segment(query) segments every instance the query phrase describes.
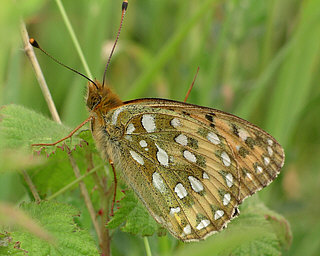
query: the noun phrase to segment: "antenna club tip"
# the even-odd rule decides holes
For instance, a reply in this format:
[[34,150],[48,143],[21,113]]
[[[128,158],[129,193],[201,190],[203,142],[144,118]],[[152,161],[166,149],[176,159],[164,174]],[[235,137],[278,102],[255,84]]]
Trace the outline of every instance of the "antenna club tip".
[[34,38],[30,38],[29,41],[30,44],[34,47],[39,48],[39,44],[37,42]]
[[124,0],[122,4],[122,10],[125,11],[127,10],[128,5],[128,1],[126,0]]

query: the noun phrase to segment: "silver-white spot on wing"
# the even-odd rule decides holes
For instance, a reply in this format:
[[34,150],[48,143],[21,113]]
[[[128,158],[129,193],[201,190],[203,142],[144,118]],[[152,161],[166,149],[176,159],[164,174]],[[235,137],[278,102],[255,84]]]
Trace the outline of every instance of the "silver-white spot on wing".
[[177,207],[175,208],[170,208],[170,214],[172,217],[175,213],[179,213],[181,209],[179,208],[181,207]]
[[179,183],[175,186],[175,190],[174,190],[180,199],[182,199],[187,196],[188,193],[187,192],[183,185],[180,183]]
[[185,226],[183,230],[183,232],[186,236],[187,235],[191,234],[191,227],[189,224]]
[[115,125],[116,125],[119,114],[123,111],[123,108],[119,108],[115,110],[112,116],[112,124]]
[[217,220],[220,218],[224,215],[224,211],[222,210],[218,210],[215,212],[214,219]]
[[206,227],[210,224],[210,221],[207,219],[203,219],[205,220],[201,220],[201,222],[195,227],[199,230],[200,230]]
[[196,192],[201,192],[203,190],[203,186],[201,182],[196,178],[192,176],[189,176],[188,178],[190,182],[192,189]]
[[228,167],[229,165],[230,167],[231,161],[229,155],[224,151],[221,153],[222,160],[224,165]]
[[205,172],[203,172],[203,179],[209,179],[209,175]]
[[233,183],[233,177],[231,173],[228,173],[225,178],[226,179],[226,183],[228,187],[232,187]]
[[197,160],[195,155],[189,151],[187,150],[186,149],[183,153],[183,156],[189,161],[195,163]]
[[149,114],[146,114],[142,116],[142,121],[141,119],[142,125],[147,132],[150,133],[155,131],[156,129],[155,120],[153,115]]
[[174,128],[177,128],[181,126],[181,123],[179,119],[175,118],[173,118],[170,123]]
[[187,146],[188,142],[188,139],[186,135],[182,134],[178,135],[175,139],[175,141],[181,145],[186,146]]
[[135,128],[133,124],[131,123],[130,123],[127,128],[126,134],[132,134],[133,131],[134,133]]
[[218,136],[216,136],[218,135],[212,132],[209,132],[207,136],[207,139],[214,144],[217,145],[221,142]]
[[161,176],[158,172],[154,172],[152,176],[152,180],[153,184],[157,190],[158,189],[161,193],[164,193],[166,190],[166,186]]
[[270,161],[270,158],[266,157],[264,157],[264,163],[265,165],[269,165]]
[[231,195],[228,193],[227,192],[224,196],[223,201],[223,205],[227,206],[229,203],[231,199]]
[[141,147],[147,147],[147,142],[145,140],[141,140],[139,143]]
[[158,150],[157,153],[157,159],[161,165],[165,166],[166,167],[170,166],[169,165],[169,158],[167,153],[156,144],[155,144]]
[[238,132],[240,138],[244,141],[246,141],[246,140],[249,136],[248,132],[244,130],[240,129]]
[[264,170],[263,169],[261,166],[257,166],[256,168],[256,172],[259,173],[260,173]]
[[144,165],[144,161],[141,155],[140,155],[136,152],[132,150],[130,150],[130,153],[133,159],[139,163],[139,164]]

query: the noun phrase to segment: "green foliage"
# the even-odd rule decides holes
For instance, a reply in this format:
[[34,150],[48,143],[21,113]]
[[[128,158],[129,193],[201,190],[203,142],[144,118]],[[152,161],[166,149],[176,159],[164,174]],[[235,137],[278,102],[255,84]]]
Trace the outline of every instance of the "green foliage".
[[121,231],[128,232],[135,235],[150,236],[157,232],[160,227],[150,215],[146,209],[136,197],[132,191],[126,191],[124,198],[120,202],[120,207],[115,213],[113,218],[108,222],[107,227],[112,229],[116,228],[121,225]]
[[41,202],[40,204],[32,203],[24,203],[19,207],[51,234],[54,240],[50,243],[32,235],[25,230],[14,228],[4,235],[4,232],[1,238],[0,255],[32,255],[36,256],[55,255],[73,255],[77,256],[84,255],[99,255],[96,245],[94,241],[87,231],[80,230],[74,222],[73,218],[80,214],[75,208],[64,204],[53,202]]
[[[37,168],[30,171],[32,175],[32,179],[37,188],[40,195],[47,195],[55,192],[68,184],[74,179],[74,175],[68,159],[68,153],[69,149],[77,161],[79,168],[84,169],[87,165],[85,156],[88,149],[88,142],[83,139],[90,141],[91,149],[94,144],[92,140],[92,136],[89,137],[85,130],[81,132],[82,139],[75,134],[71,139],[66,140],[65,145],[60,144],[53,147],[31,146],[32,143],[49,143],[54,142],[66,136],[72,130],[55,122],[33,111],[17,105],[9,105],[3,107],[0,112],[1,119],[0,124],[0,137],[4,138],[0,144],[0,149],[3,148],[1,152],[5,161],[1,161],[0,166],[1,170],[19,170],[37,166]],[[20,161],[15,161],[18,153]],[[34,154],[30,154],[33,150]]]
[[165,63],[172,57],[179,46],[188,33],[199,21],[206,13],[210,11],[210,8],[215,1],[216,0],[206,0],[208,1],[201,2],[201,4],[194,16],[189,19],[187,23],[185,23],[173,35],[164,46],[160,52],[159,52],[155,58],[152,58],[152,65],[148,65],[145,71],[137,80],[132,86],[130,91],[125,95],[131,98],[135,98],[140,96],[147,89],[149,85],[152,81],[159,70],[164,67]]
[[[281,255],[281,248],[289,248],[292,241],[292,237],[289,225],[285,218],[278,214],[266,208],[256,197],[249,202],[244,204],[242,208],[242,213],[239,218],[239,221],[235,223],[235,229],[241,232],[236,235],[241,237],[241,233],[245,236],[251,233],[251,239],[247,239],[231,251],[233,255]],[[224,250],[221,255],[229,254]],[[233,227],[230,228],[229,232],[232,232]]]
[[18,148],[31,149],[31,144],[36,143],[51,143],[56,141],[61,138],[65,137],[71,129],[52,121],[45,117],[39,114],[24,107],[15,105],[11,105],[3,106],[0,113],[1,119],[0,135],[3,139],[1,142],[1,146],[4,148]]
[[[7,170],[18,170],[22,168],[26,169],[44,162],[36,156],[31,156],[30,152],[32,149],[31,144],[41,141],[52,142],[56,139],[67,134],[67,128],[52,121],[36,113],[21,106],[13,105],[3,106],[0,110],[0,157],[5,160],[0,162],[0,168],[2,171]],[[48,136],[52,136],[50,141]],[[19,161],[17,161],[17,156],[19,156]]]
[[[220,233],[208,238],[206,243],[196,244],[192,244],[187,246],[177,254],[186,256],[193,255],[235,255],[239,256],[252,255],[264,255],[277,256],[282,255],[281,250],[290,246],[292,238],[288,222],[280,215],[271,211],[262,204],[258,198],[255,195],[251,200],[247,200],[240,208],[241,212],[239,217],[229,223],[228,228],[224,230]],[[291,237],[288,239],[285,237]]]

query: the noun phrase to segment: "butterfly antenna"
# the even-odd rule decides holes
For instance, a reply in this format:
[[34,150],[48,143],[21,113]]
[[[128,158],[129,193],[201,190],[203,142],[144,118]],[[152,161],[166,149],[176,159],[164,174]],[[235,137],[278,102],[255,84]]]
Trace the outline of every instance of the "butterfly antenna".
[[53,57],[51,55],[41,48],[37,41],[33,38],[31,38],[30,37],[29,42],[33,47],[37,48],[45,54],[54,61],[60,65],[70,70],[79,75],[80,75],[85,78],[89,81],[94,84],[97,89],[98,89],[98,87],[96,83],[92,80],[83,74],[76,70],[62,63]]
[[114,51],[119,38],[122,27],[124,16],[126,12],[128,5],[128,1],[126,0],[124,0],[122,4],[122,13],[120,23],[119,29],[118,30],[116,39],[114,43],[108,59],[104,72],[103,79],[102,87],[103,87],[105,83],[106,73],[112,56]]

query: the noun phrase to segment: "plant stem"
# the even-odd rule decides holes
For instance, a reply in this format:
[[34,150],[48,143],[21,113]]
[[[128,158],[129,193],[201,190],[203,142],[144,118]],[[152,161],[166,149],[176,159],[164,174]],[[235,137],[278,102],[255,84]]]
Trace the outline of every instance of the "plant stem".
[[30,45],[29,40],[29,36],[24,22],[21,22],[21,33],[24,45],[24,48],[25,52],[29,59],[36,74],[36,77],[38,81],[44,97],[47,103],[50,112],[52,116],[53,120],[60,124],[61,124],[61,121],[50,92],[50,91],[47,85],[43,74],[40,66],[38,62],[32,46]]
[[80,46],[79,42],[73,29],[69,19],[67,15],[61,0],[55,0],[66,26],[68,31],[75,46],[77,52],[84,67],[85,71],[87,75],[90,79],[93,79],[93,77],[88,65],[86,61],[83,53]]
[[144,243],[146,251],[146,255],[148,256],[152,256],[152,255],[150,247],[148,240],[148,239],[145,235],[144,239]]
[[24,179],[29,187],[34,197],[36,202],[38,203],[42,200],[41,199],[31,179],[27,172],[28,171],[23,170],[22,173],[22,174],[24,178]]
[[[79,185],[81,193],[84,199],[84,201],[88,210],[95,229],[100,243],[100,245],[103,240],[103,239],[101,235],[99,224],[96,218],[96,214],[91,200],[89,194],[85,185],[83,181],[81,181],[83,180],[79,181]],[[69,150],[68,154],[70,162],[76,177],[79,179],[81,176],[81,174],[78,166],[75,160],[72,155],[71,151]]]
[[[106,181],[105,183],[102,177],[101,179],[97,173],[98,172],[94,172],[92,176],[99,192],[100,196],[100,207],[99,212],[101,213],[100,218],[100,230],[102,238],[102,243],[100,243],[100,246],[102,254],[107,256],[110,255],[110,246],[111,240],[110,236],[109,231],[105,226],[105,225],[109,220],[109,200],[110,200],[108,195],[106,185]],[[88,153],[86,157],[88,162],[88,168],[92,169],[94,166],[93,162],[92,153]]]
[[62,194],[73,186],[81,181],[88,176],[94,173],[100,168],[103,166],[101,165],[95,167],[94,168],[85,174],[76,179],[58,191],[52,195],[46,198],[46,200],[51,200],[58,196]]
[[[25,51],[31,63],[34,70],[41,89],[44,97],[47,103],[48,107],[53,119],[58,123],[61,123],[61,121],[50,92],[47,85],[39,64],[36,57],[32,46],[30,45],[29,40],[29,36],[24,22],[21,22],[20,28],[21,30],[21,34],[23,41]],[[36,202],[40,202],[42,200],[41,199],[32,181],[32,180],[28,174],[25,170],[24,171],[23,169],[22,174],[32,193],[34,197]]]

